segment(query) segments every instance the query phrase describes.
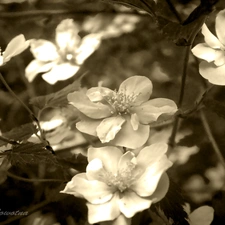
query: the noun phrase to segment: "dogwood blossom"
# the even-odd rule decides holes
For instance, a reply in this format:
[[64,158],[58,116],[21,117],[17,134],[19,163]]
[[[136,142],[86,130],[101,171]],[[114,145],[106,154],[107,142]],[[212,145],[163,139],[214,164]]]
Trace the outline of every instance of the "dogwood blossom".
[[149,99],[152,92],[152,82],[147,77],[141,76],[133,76],[122,82],[117,92],[104,87],[95,87],[87,90],[86,94],[80,91],[76,91],[68,95],[68,101],[82,113],[81,117],[81,121],[77,123],[77,129],[84,133],[98,137],[103,144],[109,142],[114,145],[127,147],[130,148],[137,148],[142,146],[147,140],[149,136],[150,128],[149,124],[157,120],[160,115],[164,114],[171,115],[178,109],[174,101],[164,98],[157,98],[150,100]]
[[129,151],[123,154],[122,150],[113,146],[107,146],[99,148],[88,148],[88,165],[86,169],[86,173],[81,173],[74,176],[70,182],[68,182],[65,188],[61,193],[71,194],[77,197],[81,197],[87,199],[88,215],[88,219],[91,224],[103,221],[118,220],[118,223],[113,223],[120,225],[119,221],[125,221],[129,222],[129,218],[133,217],[136,213],[144,210],[150,207],[154,203],[160,201],[167,193],[169,185],[169,180],[167,175],[165,172],[172,164],[168,159],[165,154],[168,148],[167,144],[162,143],[158,143],[141,149],[137,156],[133,152]]
[[217,36],[217,37],[211,33],[205,24],[203,25],[202,30],[202,34],[204,35],[205,43],[201,43],[195,46],[192,50],[193,54],[197,57],[206,61],[201,62],[199,66],[199,71],[202,76],[206,79],[208,79],[210,83],[218,85],[225,85],[225,32],[224,28],[225,16],[225,10],[221,10],[217,15],[215,23],[215,28]]
[[0,66],[4,65],[6,63],[11,60],[11,58],[19,54],[25,50],[29,45],[29,41],[26,41],[24,35],[20,34],[12,39],[7,46],[4,52],[2,53],[0,48]]
[[42,39],[34,39],[30,40],[31,44],[31,52],[35,58],[26,68],[26,76],[29,82],[32,82],[38,73],[43,73],[42,78],[50,84],[55,84],[57,81],[66,80],[70,78],[76,74],[86,59],[99,47],[100,43],[100,36],[97,34],[88,34],[82,38],[77,34],[80,30],[78,25],[71,19],[65,19],[57,26],[56,30],[55,43]]

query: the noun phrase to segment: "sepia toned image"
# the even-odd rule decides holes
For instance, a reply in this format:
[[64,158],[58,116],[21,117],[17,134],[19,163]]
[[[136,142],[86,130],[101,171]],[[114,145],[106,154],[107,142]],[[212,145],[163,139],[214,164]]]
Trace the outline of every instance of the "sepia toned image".
[[0,225],[190,225],[225,225],[225,27],[225,1],[221,0],[0,0],[0,183]]

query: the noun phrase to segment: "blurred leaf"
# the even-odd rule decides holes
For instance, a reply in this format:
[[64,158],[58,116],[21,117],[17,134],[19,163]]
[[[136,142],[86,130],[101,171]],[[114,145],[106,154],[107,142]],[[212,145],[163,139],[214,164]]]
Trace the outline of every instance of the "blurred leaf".
[[17,166],[15,165],[34,164],[45,163],[53,165],[58,165],[58,163],[55,156],[48,150],[47,150],[43,144],[37,144],[29,142],[28,143],[22,144],[18,146],[14,146],[10,151],[4,152],[4,155],[7,155],[8,160],[12,163],[11,164]]
[[73,83],[69,85],[55,93],[52,93],[48,95],[36,97],[31,99],[30,102],[32,105],[36,106],[39,110],[49,107],[62,107],[67,105],[68,103],[67,96],[68,94],[77,90],[79,90],[80,86],[80,79],[73,82]]
[[209,109],[218,115],[218,116],[223,118],[224,120],[225,118],[225,104],[222,103],[216,100],[209,98],[205,99],[204,99],[203,103],[207,108],[208,109]]
[[86,167],[88,163],[87,159],[88,158],[83,155],[79,153],[80,154],[71,155],[73,156],[65,158],[57,157],[58,160],[63,166],[75,169],[80,172],[84,172],[86,171]]
[[[32,135],[38,131],[36,127],[35,127],[33,123],[29,123],[27,124],[21,125],[20,127],[16,127],[11,130],[8,132],[2,133],[2,136],[11,140],[16,141],[24,141],[31,137]],[[0,146],[2,146],[6,144],[6,143],[0,140]]]

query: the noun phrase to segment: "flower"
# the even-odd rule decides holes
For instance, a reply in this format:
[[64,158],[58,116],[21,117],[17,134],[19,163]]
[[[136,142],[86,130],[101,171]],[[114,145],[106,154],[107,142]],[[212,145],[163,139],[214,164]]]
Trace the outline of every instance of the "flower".
[[100,43],[100,36],[97,34],[89,34],[82,38],[78,35],[79,29],[78,25],[74,23],[73,19],[65,19],[57,26],[56,30],[56,34],[55,38],[56,44],[46,40],[42,39],[34,39],[30,40],[31,44],[31,52],[35,58],[26,68],[26,76],[29,82],[32,82],[38,73],[43,73],[42,78],[50,84],[55,84],[57,81],[66,80],[70,78],[76,74],[86,59],[99,47]]
[[11,58],[19,54],[25,50],[29,45],[29,41],[26,41],[24,36],[25,35],[21,34],[12,39],[7,46],[4,52],[2,53],[0,48],[0,66],[4,65],[6,63],[11,60]]
[[225,33],[224,29],[225,15],[225,10],[223,10],[218,13],[216,18],[215,25],[217,37],[212,34],[204,23],[202,30],[202,34],[204,35],[205,43],[201,43],[195,46],[192,50],[193,54],[197,57],[202,59],[206,61],[201,62],[199,66],[199,71],[202,76],[206,79],[208,79],[210,83],[218,85],[225,85]]
[[117,220],[121,216],[125,219],[133,217],[136,213],[144,210],[150,207],[150,205],[161,200],[167,193],[169,185],[169,178],[165,172],[172,164],[168,159],[165,154],[168,148],[167,144],[161,143],[157,143],[141,149],[137,157],[133,152],[129,151],[123,154],[120,148],[109,146],[98,148],[88,148],[88,165],[86,169],[86,173],[81,173],[74,176],[70,182],[68,182],[65,188],[61,193],[71,194],[77,197],[81,197],[87,199],[88,215],[88,219],[91,224],[103,221]]
[[83,114],[80,116],[81,121],[77,123],[77,129],[84,133],[98,137],[103,144],[109,142],[114,145],[127,147],[130,148],[137,148],[142,146],[148,139],[150,130],[149,128],[149,124],[157,120],[160,115],[165,114],[172,115],[177,109],[176,104],[171,100],[164,98],[159,98],[148,100],[152,92],[152,83],[147,77],[141,76],[133,76],[122,82],[117,92],[104,87],[95,87],[87,90],[86,94],[80,91],[76,91],[73,93],[68,94],[68,101],[79,110]]

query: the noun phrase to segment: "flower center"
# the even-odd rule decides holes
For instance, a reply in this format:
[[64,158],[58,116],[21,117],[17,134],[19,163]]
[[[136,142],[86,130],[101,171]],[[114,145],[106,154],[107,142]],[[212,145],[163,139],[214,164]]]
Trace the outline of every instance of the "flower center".
[[111,94],[104,97],[104,98],[112,107],[116,113],[120,115],[123,114],[129,114],[130,112],[130,108],[132,107],[135,100],[137,96],[138,95],[133,94],[129,95],[127,95],[123,92],[122,91],[118,92],[115,91],[115,92]]
[[130,162],[125,169],[120,170],[117,175],[113,175],[112,173],[108,172],[105,174],[104,178],[104,182],[109,186],[113,186],[118,190],[121,192],[123,192],[130,187],[130,186],[137,176],[132,173],[133,169],[134,171],[135,166],[136,165],[131,162]]

